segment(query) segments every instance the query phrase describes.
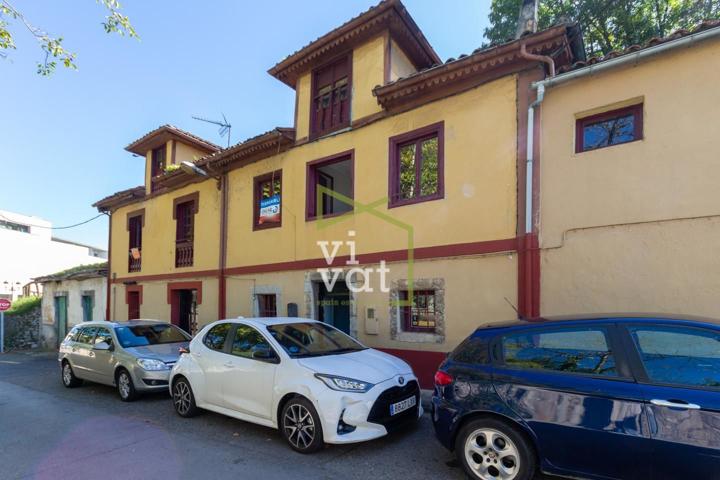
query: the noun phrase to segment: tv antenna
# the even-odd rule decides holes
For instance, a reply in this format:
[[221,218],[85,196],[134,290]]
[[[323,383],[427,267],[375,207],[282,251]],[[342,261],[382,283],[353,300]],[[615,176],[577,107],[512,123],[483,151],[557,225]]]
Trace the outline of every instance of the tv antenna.
[[227,136],[227,144],[228,148],[230,147],[231,137],[231,124],[229,124],[224,114],[222,113],[223,121],[219,121],[202,118],[200,117],[192,116],[193,119],[204,122],[214,124],[220,126],[218,132],[221,137]]

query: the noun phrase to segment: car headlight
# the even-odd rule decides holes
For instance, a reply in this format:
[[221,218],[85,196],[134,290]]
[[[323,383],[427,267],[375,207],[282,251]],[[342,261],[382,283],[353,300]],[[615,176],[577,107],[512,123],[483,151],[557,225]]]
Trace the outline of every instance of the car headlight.
[[324,382],[330,389],[338,391],[364,393],[371,389],[374,385],[368,382],[344,377],[321,374],[316,374],[314,376]]
[[163,362],[159,360],[145,358],[141,358],[136,361],[144,370],[152,371],[165,370],[169,367]]

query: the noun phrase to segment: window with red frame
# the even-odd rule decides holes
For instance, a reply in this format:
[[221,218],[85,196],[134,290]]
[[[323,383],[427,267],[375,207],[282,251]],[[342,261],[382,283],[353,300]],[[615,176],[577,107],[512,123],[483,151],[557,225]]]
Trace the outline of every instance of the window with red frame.
[[[152,150],[151,159],[151,179],[163,173],[165,169],[166,163],[166,145],[161,146]],[[153,182],[151,186],[152,191],[156,191],[156,187]]]
[[275,294],[257,294],[258,307],[259,317],[277,317],[277,300]]
[[315,137],[323,135],[350,125],[351,57],[346,56],[313,71],[312,83],[311,128],[311,136]]
[[643,103],[631,106],[577,119],[576,124],[576,153],[578,153],[635,141],[642,139],[643,131]]
[[253,225],[254,229],[261,229],[281,226],[282,188],[281,170],[255,178],[254,187],[254,203],[253,208],[254,214]]
[[315,218],[339,215],[352,211],[354,207],[352,201],[354,197],[354,154],[351,150],[329,158],[317,160],[307,164],[307,179],[306,220],[310,220]]
[[141,270],[142,231],[143,227],[143,214],[139,214],[128,218],[129,244],[129,255],[128,272],[136,272]]
[[[403,330],[408,331],[434,332],[437,325],[435,290],[413,290],[411,305],[401,306],[401,317],[403,321]],[[399,291],[401,301],[406,301],[410,298],[409,291]]]
[[193,265],[194,249],[194,226],[195,204],[194,200],[176,203],[176,267],[185,267]]
[[439,123],[401,135],[390,138],[390,146],[389,203],[391,207],[437,199],[444,197],[443,149],[444,151],[443,124]]

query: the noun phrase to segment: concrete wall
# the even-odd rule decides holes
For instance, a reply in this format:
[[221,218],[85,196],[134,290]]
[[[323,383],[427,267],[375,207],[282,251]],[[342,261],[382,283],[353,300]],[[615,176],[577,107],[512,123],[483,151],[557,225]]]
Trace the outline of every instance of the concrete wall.
[[[718,269],[717,240],[720,236],[720,206],[717,195],[720,173],[716,144],[720,134],[716,108],[720,103],[720,68],[720,42],[709,41],[696,46],[657,56],[638,65],[613,70],[548,90],[542,109],[541,204],[540,241],[542,252],[541,289],[541,312],[546,315],[604,311],[657,311],[720,316],[720,305],[717,301]],[[644,104],[644,137],[641,141],[575,154],[575,118],[639,102]]]
[[54,298],[58,296],[67,296],[67,331],[73,326],[83,322],[83,313],[81,299],[84,291],[92,291],[94,296],[93,320],[107,320],[105,316],[105,310],[107,294],[107,279],[103,277],[80,280],[68,280],[57,282],[48,282],[44,284],[42,303],[42,316],[41,335],[43,346],[47,348],[53,348],[57,346],[57,331],[58,327],[55,315]]

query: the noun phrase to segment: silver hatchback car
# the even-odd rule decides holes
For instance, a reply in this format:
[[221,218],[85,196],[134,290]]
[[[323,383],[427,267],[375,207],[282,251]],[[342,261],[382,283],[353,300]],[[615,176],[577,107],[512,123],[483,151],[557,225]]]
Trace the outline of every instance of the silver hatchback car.
[[124,401],[133,401],[141,392],[154,391],[167,391],[170,371],[179,358],[180,349],[186,349],[191,338],[189,334],[169,323],[150,320],[135,320],[127,322],[109,322],[105,321],[87,322],[74,326],[60,345],[58,360],[60,364],[63,384],[69,388],[78,387],[85,380],[117,387],[120,398]]

